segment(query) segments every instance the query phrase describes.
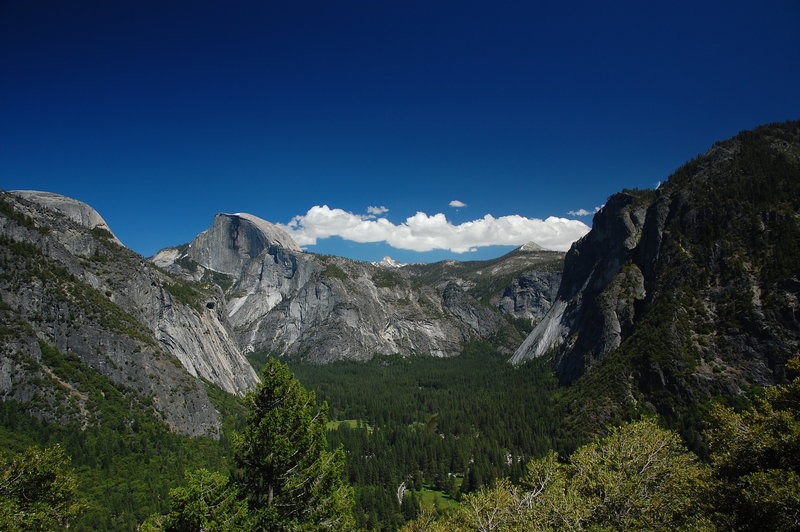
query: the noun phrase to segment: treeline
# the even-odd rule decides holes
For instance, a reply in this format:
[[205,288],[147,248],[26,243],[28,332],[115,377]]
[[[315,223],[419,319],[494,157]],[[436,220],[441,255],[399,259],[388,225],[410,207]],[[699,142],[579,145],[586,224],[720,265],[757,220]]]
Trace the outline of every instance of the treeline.
[[[228,471],[231,465],[229,440],[224,436],[219,441],[208,438],[189,438],[174,434],[135,395],[98,376],[98,384],[89,392],[100,399],[96,413],[103,423],[82,427],[76,424],[62,425],[44,422],[27,414],[25,405],[12,401],[0,401],[0,459],[13,460],[31,448],[59,446],[65,457],[69,457],[76,479],[75,493],[84,500],[86,508],[69,528],[76,530],[134,530],[149,514],[167,511],[169,503],[169,489],[184,483],[184,470],[201,466],[216,471]],[[229,431],[234,427],[234,420],[243,416],[244,409],[236,400],[209,384],[209,394],[214,398],[218,409],[225,412]],[[30,458],[22,463],[34,463]]]
[[[325,406],[318,407],[312,393],[305,390],[282,363],[270,359],[262,373],[262,384],[245,398],[248,419],[232,445],[233,469],[227,474],[185,464],[185,485],[170,490],[161,499],[162,506],[145,520],[127,521],[114,514],[107,522],[78,517],[98,509],[98,503],[82,495],[77,483],[87,480],[85,469],[70,467],[68,456],[58,444],[43,449],[33,446],[11,456],[0,456],[0,530],[19,531],[66,529],[74,526],[98,530],[189,531],[211,530],[220,531],[238,530],[291,531],[353,530],[351,488],[343,480],[344,457],[341,450],[328,451],[325,436],[327,419]],[[132,478],[123,476],[117,485],[104,484],[112,496],[133,498],[132,503],[142,502],[132,497],[137,487]],[[142,456],[143,463],[125,463],[138,476],[152,472],[147,459],[157,453],[152,449]],[[150,480],[153,490],[167,489],[167,474]],[[80,462],[79,456],[73,454],[72,465]]]
[[[797,458],[800,447],[800,376],[789,384],[770,387],[753,407],[740,411],[717,404],[711,411],[705,433],[710,453],[708,462],[704,463],[686,448],[677,433],[664,429],[653,419],[644,419],[611,429],[609,434],[577,449],[567,461],[561,461],[555,452],[528,463],[525,473],[518,482],[498,481],[497,485],[466,496],[459,508],[448,514],[425,512],[403,528],[404,532],[454,532],[491,529],[495,532],[581,530],[797,531],[800,527],[800,462]],[[797,374],[800,370],[800,359],[794,358],[787,368]]]
[[[462,355],[452,358],[379,356],[368,362],[338,362],[322,366],[290,363],[299,380],[329,405],[331,422],[328,436],[332,448],[342,447],[347,455],[346,475],[356,492],[355,516],[358,524],[368,529],[395,530],[419,504],[418,497],[433,492],[445,503],[460,500],[463,495],[492,484],[496,478],[519,478],[524,472],[526,462],[564,444],[558,437],[559,420],[555,400],[556,382],[548,365],[541,360],[515,367],[507,363],[507,357],[486,341],[468,344]],[[402,485],[408,490],[401,503],[396,491]]]
[[[704,462],[688,450],[677,434],[660,426],[656,419],[644,419],[609,429],[608,434],[578,448],[567,460],[553,450],[539,457],[519,460],[519,475],[514,479],[505,474],[468,490],[463,487],[471,475],[467,472],[449,497],[462,499],[443,508],[431,503],[424,488],[437,475],[452,479],[457,460],[443,467],[434,454],[411,462],[427,466],[395,485],[357,484],[358,501],[353,500],[353,490],[345,480],[345,454],[341,446],[331,450],[325,439],[326,426],[342,434],[360,434],[379,442],[393,433],[365,423],[333,421],[329,425],[326,404],[317,405],[314,394],[304,389],[285,365],[269,359],[262,373],[262,386],[245,398],[246,422],[231,445],[232,468],[227,473],[187,467],[183,486],[171,489],[163,507],[139,525],[141,530],[392,530],[402,526],[405,532],[492,530],[499,532],[530,530],[797,530],[800,526],[800,380],[800,358],[786,365],[795,378],[790,384],[767,388],[752,406],[741,410],[718,404],[712,408],[704,435],[708,441],[709,459]],[[71,465],[60,445],[0,454],[0,529],[14,531],[89,527],[79,516],[92,514],[94,502],[77,488],[87,477],[75,454]],[[378,465],[393,452],[390,447],[369,449],[358,446],[347,440],[349,461],[359,454]],[[114,514],[109,522],[94,521],[96,529],[133,529]],[[4,439],[16,446],[34,429],[3,433]],[[113,496],[124,497],[135,484],[122,477]],[[414,424],[414,430],[449,439],[432,425]],[[154,454],[151,448],[142,464],[126,464],[133,469],[153,472],[146,458]],[[3,419],[11,427],[16,417],[8,408]],[[505,463],[511,471],[517,458],[507,453]],[[384,482],[379,473],[362,481]],[[400,472],[386,466],[388,480]],[[165,488],[156,478],[155,490]],[[466,438],[481,439],[479,432]],[[476,462],[470,458],[466,471]]]

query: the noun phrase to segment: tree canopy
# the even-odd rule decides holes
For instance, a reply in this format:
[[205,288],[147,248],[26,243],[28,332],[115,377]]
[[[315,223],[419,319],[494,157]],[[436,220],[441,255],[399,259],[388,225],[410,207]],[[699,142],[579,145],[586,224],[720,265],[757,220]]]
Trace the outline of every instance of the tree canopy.
[[15,457],[8,459],[0,459],[0,529],[10,531],[52,530],[66,528],[86,510],[86,503],[77,495],[77,479],[73,471],[69,468],[70,460],[59,445],[46,448],[31,447]]
[[[710,445],[714,487],[713,493],[717,520],[727,528],[743,530],[800,530],[800,439],[800,376],[796,376],[791,383],[765,389],[763,397],[757,399],[753,408],[739,412],[732,408],[717,406],[712,412],[712,426],[706,433]],[[800,374],[800,358],[793,358],[787,365],[788,370]]]
[[314,394],[304,389],[285,365],[271,358],[262,370],[262,384],[245,398],[249,412],[247,426],[236,442],[236,461],[242,477],[238,480],[260,527],[272,529],[311,526],[320,529],[345,529],[352,526],[351,517],[352,497],[351,488],[343,482],[344,455],[342,450],[328,451],[326,438],[327,404],[317,408]]
[[[707,469],[684,448],[677,434],[661,428],[653,421],[643,420],[615,428],[604,438],[579,448],[567,463],[560,462],[555,452],[528,464],[526,474],[517,486],[503,479],[492,489],[485,488],[466,496],[461,507],[455,514],[426,527],[433,529],[498,531],[547,530],[659,530],[683,529],[702,530],[710,527],[701,513],[693,512],[706,483]],[[418,530],[420,524],[408,525],[407,531]]]
[[343,480],[344,454],[341,449],[328,451],[326,437],[327,407],[324,403],[318,408],[313,393],[304,389],[284,364],[270,358],[262,372],[262,383],[245,397],[245,403],[249,410],[246,427],[234,440],[234,450],[237,469],[231,477],[201,469],[186,474],[186,486],[171,490],[172,509],[168,514],[151,516],[143,525],[144,530],[192,531],[201,530],[237,530],[302,531],[348,530],[353,528],[352,507],[352,489]]

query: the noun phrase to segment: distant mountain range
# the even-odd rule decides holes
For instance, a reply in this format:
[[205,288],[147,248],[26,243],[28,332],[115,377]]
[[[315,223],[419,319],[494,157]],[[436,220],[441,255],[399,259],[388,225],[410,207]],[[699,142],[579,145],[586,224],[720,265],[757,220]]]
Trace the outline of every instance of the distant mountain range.
[[287,233],[271,223],[248,214],[218,214],[210,227],[188,244],[160,251],[151,259],[154,264],[185,280],[216,283],[225,294],[228,314],[240,347],[246,352],[264,352],[282,356],[296,356],[310,362],[323,363],[341,359],[366,360],[377,354],[453,356],[459,353],[467,340],[501,335],[505,344],[513,348],[522,338],[512,317],[530,321],[542,317],[555,296],[564,254],[540,249],[517,250],[495,260],[470,263],[447,261],[434,264],[401,265],[385,259],[379,265],[336,257],[302,252]]
[[207,393],[204,381],[238,396],[254,386],[258,378],[242,353],[294,356],[320,363],[341,359],[366,360],[377,354],[455,356],[469,339],[498,338],[511,353],[535,319],[545,313],[556,293],[563,253],[519,250],[485,263],[415,265],[387,270],[367,263],[302,252],[290,236],[272,224],[249,214],[218,214],[209,228],[188,244],[163,250],[149,261],[123,246],[94,208],[72,199],[40,191],[0,192],[0,317],[0,392],[4,400],[15,400],[36,416],[55,422],[77,421],[84,425],[100,422],[90,392],[81,379],[71,382],[54,369],[69,361],[85,375],[95,373],[134,398],[153,404],[155,414],[177,433],[219,435],[220,418]]
[[217,214],[209,228],[189,243],[162,250],[148,261],[123,246],[93,208],[64,196],[34,191],[0,192],[0,349],[0,395],[24,405],[32,413],[49,421],[93,423],[92,400],[78,384],[53,371],[64,359],[151,403],[154,410],[176,433],[218,435],[221,421],[206,391],[209,384],[238,395],[253,387],[258,378],[244,356],[277,355],[321,364],[341,359],[366,360],[378,354],[454,356],[472,339],[494,341],[517,364],[535,357],[549,357],[572,402],[571,414],[578,423],[600,424],[626,412],[655,411],[673,419],[711,397],[784,381],[784,362],[800,348],[800,123],[788,122],[741,133],[682,167],[656,190],[627,190],[613,196],[595,216],[592,230],[566,254],[544,250],[532,243],[492,260],[402,265],[388,258],[375,264],[303,252],[285,231],[249,213]]

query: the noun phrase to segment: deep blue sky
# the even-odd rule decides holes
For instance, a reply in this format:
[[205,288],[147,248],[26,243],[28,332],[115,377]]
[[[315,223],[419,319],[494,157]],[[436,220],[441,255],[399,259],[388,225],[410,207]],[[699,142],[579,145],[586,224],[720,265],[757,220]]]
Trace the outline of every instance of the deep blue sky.
[[[796,1],[609,3],[380,1],[203,2],[0,0],[0,188],[42,189],[67,195],[94,205],[125,244],[143,254],[191,240],[219,212],[248,212],[281,224],[319,204],[360,214],[372,205],[390,208],[386,216],[397,225],[418,211],[445,214],[455,224],[493,214],[544,218],[601,205],[609,195],[625,187],[652,187],[683,162],[706,150],[712,143],[762,123],[800,118],[800,4]],[[417,254],[377,244],[352,244],[334,237],[308,249],[373,260],[387,253],[399,259],[480,258],[500,252],[496,247],[459,255],[443,252]],[[459,210],[447,206],[454,198],[468,204]]]

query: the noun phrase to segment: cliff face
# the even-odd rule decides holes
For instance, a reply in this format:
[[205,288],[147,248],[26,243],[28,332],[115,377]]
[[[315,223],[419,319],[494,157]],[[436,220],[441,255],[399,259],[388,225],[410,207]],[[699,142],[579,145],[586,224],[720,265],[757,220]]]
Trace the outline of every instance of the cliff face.
[[621,192],[611,197],[594,219],[592,231],[574,245],[565,258],[563,274],[554,305],[515,353],[511,361],[516,362],[543,355],[557,346],[556,369],[562,381],[572,381],[583,373],[586,364],[592,365],[620,346],[624,334],[630,330],[635,316],[634,303],[643,298],[642,275],[634,260],[641,237],[647,211],[654,195],[648,191]]
[[339,258],[303,253],[286,233],[268,222],[246,214],[217,214],[211,227],[185,247],[161,251],[152,261],[181,275],[201,279],[215,279],[226,288],[227,314],[236,331],[239,344],[247,351],[264,351],[279,355],[298,355],[308,360],[323,363],[338,359],[366,360],[377,353],[422,353],[437,356],[450,356],[458,353],[462,342],[472,336],[471,330],[447,311],[435,291],[429,287],[417,287],[402,276],[365,263]]
[[565,253],[545,250],[534,243],[528,243],[499,258],[483,261],[471,261],[461,262],[449,260],[430,264],[414,264],[405,266],[400,270],[410,277],[435,286],[441,291],[453,283],[466,293],[490,308],[510,317],[533,323],[539,322],[553,303],[560,283]]
[[[227,312],[242,350],[299,356],[313,362],[324,363],[339,359],[366,360],[377,354],[421,354],[444,357],[458,354],[466,340],[492,336],[506,329],[519,337],[503,316],[497,302],[492,304],[484,292],[500,299],[501,295],[510,315],[526,317],[541,313],[549,295],[542,297],[523,295],[532,290],[531,284],[510,286],[519,276],[536,268],[537,259],[521,252],[492,264],[474,263],[487,267],[483,285],[467,278],[477,276],[474,271],[454,272],[440,264],[442,271],[434,274],[428,265],[410,265],[388,269],[368,263],[301,252],[287,233],[268,222],[247,214],[217,214],[211,227],[186,245],[163,250],[153,257],[153,262],[184,278],[215,282],[225,291]],[[549,269],[545,277],[557,275],[560,254],[541,252],[547,254]],[[501,284],[490,287],[486,283],[493,280]],[[482,292],[473,290],[478,285],[486,289]],[[535,310],[529,301],[539,305]]]
[[597,384],[595,374],[615,380],[616,398],[644,399],[662,413],[671,414],[677,404],[701,401],[719,393],[737,393],[750,384],[769,385],[784,380],[784,362],[800,348],[798,305],[800,288],[800,123],[792,122],[766,126],[718,144],[702,156],[681,168],[655,191],[629,191],[614,195],[594,219],[593,230],[573,246],[566,257],[563,278],[555,304],[511,359],[516,362],[547,354],[551,355],[560,381]]
[[[0,258],[2,265],[0,283],[3,323],[0,389],[4,399],[13,399],[28,405],[31,412],[51,420],[81,419],[83,423],[96,422],[84,405],[90,398],[73,383],[58,376],[45,355],[52,347],[86,371],[95,371],[131,395],[151,400],[159,416],[176,432],[192,435],[216,435],[220,427],[219,416],[198,377],[208,380],[230,393],[241,394],[255,385],[258,379],[231,336],[220,291],[189,284],[158,270],[138,255],[123,247],[92,208],[72,199],[45,193],[1,193],[0,198]],[[68,408],[58,408],[65,392],[74,399]]]

